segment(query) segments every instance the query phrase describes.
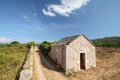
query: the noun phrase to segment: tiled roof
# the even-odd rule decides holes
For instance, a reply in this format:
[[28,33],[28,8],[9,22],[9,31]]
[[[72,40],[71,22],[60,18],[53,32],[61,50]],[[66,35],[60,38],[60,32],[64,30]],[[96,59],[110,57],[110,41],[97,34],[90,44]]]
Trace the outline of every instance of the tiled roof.
[[63,38],[58,41],[57,41],[51,46],[55,46],[68,45],[70,43],[79,36],[82,36],[86,39],[94,46],[95,46],[92,41],[91,41],[83,34],[79,35],[78,35],[67,37]]
[[74,35],[76,36],[67,37],[63,38],[58,41],[57,41],[52,45],[55,46],[66,45],[70,43],[76,38],[81,35]]

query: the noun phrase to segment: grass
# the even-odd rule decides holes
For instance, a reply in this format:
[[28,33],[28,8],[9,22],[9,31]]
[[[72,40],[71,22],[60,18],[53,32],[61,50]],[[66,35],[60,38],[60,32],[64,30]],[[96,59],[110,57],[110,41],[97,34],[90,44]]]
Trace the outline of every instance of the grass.
[[98,59],[108,59],[114,56],[116,52],[117,53],[120,52],[120,48],[114,48],[110,47],[112,48],[102,47],[97,47],[96,50],[96,55]]
[[15,80],[17,75],[18,75],[18,72],[21,68],[23,63],[26,56],[26,54],[28,50],[26,47],[27,46],[21,45],[16,45],[18,46],[11,45],[13,46],[0,44],[0,80]]

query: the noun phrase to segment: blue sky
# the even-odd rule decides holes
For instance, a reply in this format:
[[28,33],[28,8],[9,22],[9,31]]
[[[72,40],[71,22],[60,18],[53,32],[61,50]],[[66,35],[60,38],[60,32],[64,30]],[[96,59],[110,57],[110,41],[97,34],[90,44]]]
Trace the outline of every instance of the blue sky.
[[76,35],[80,34],[84,34],[90,39],[100,38],[104,37],[113,36],[120,36],[120,0],[0,0],[0,43],[15,41],[15,40],[24,43],[31,41],[34,41],[38,43],[44,41],[44,40],[51,41],[58,40],[61,38],[68,36]]

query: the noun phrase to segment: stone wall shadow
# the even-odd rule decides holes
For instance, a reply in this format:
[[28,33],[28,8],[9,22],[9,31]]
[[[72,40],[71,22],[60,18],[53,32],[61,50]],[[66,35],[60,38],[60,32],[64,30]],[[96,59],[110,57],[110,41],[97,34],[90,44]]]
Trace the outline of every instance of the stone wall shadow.
[[64,70],[58,65],[48,56],[44,56],[39,49],[38,53],[39,52],[41,64],[43,65],[43,67],[53,71],[60,72],[64,72]]
[[17,72],[15,79],[15,80],[19,80],[20,74],[20,73],[23,69],[23,65],[24,65],[27,59],[27,55],[29,52],[29,50],[28,50],[25,55],[25,58],[23,62],[21,67],[20,68]]

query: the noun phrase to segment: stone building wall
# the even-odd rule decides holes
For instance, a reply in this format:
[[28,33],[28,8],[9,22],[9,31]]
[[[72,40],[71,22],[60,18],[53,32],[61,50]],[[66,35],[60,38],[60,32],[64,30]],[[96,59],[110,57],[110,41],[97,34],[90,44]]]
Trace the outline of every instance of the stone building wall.
[[79,71],[79,66],[80,68],[79,61],[79,55],[77,51],[73,50],[73,48],[69,46],[66,46],[66,72],[73,71]]
[[68,45],[65,47],[67,47],[66,56],[66,71],[71,71],[69,70],[77,71],[81,70],[80,67],[80,53],[85,53],[85,67],[86,65],[85,69],[87,69],[93,66],[93,67],[96,66],[95,53],[95,48],[85,37],[81,36],[80,36],[77,38]]
[[61,58],[62,60],[61,63],[62,61],[61,66],[65,71],[66,69],[66,46],[62,46],[62,53]]
[[49,55],[57,64],[62,65],[62,46],[52,46],[51,49],[51,53]]
[[80,65],[80,53],[85,53],[85,69],[87,69],[93,66],[94,67],[96,66],[95,47],[88,41],[86,37],[82,36],[79,36],[70,43],[66,45],[60,46],[52,46],[50,56],[53,60],[57,62],[57,64],[61,65],[67,74],[69,71],[76,71],[74,72],[79,71],[81,70]]

